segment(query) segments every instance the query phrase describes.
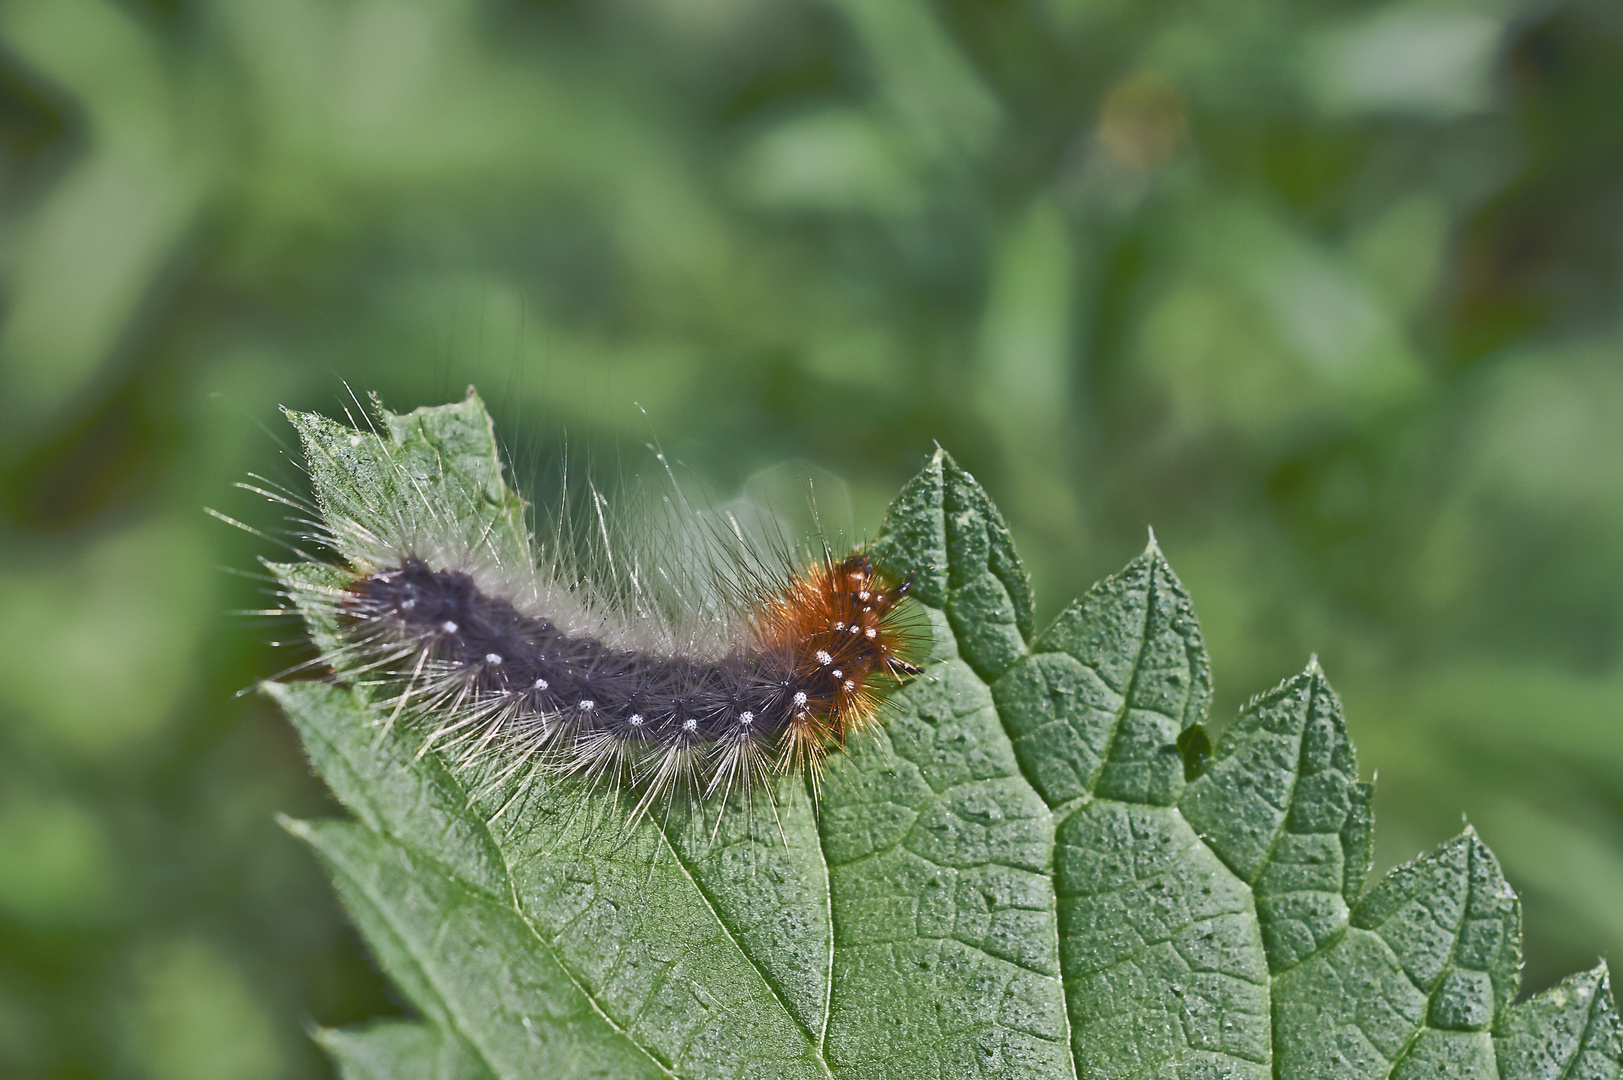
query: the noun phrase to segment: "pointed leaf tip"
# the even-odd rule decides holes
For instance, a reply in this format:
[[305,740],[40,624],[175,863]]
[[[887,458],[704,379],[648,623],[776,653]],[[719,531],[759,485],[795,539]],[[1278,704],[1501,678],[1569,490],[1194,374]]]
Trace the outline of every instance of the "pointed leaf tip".
[[[1604,965],[1513,1009],[1519,947],[1519,904],[1475,830],[1397,870],[1360,901],[1374,819],[1335,695],[1314,653],[1304,671],[1250,702],[1214,751],[1200,726],[1211,691],[1209,667],[1192,604],[1147,527],[1146,552],[1033,637],[1026,575],[993,502],[938,443],[873,544],[887,569],[918,573],[920,598],[956,649],[902,693],[873,750],[832,762],[827,797],[737,864],[742,847],[724,843],[715,859],[676,829],[637,834],[609,853],[562,841],[565,824],[543,813],[511,833],[488,826],[496,806],[398,731],[380,739],[364,698],[331,683],[256,684],[291,713],[312,758],[359,822],[277,820],[325,859],[364,936],[426,1020],[319,1036],[351,1080],[521,1080],[545,1062],[550,1075],[831,1077],[984,1074],[1046,1080],[1077,1075],[1404,1076],[1619,1077],[1619,1034]],[[468,404],[387,417],[355,467],[377,464],[376,504],[414,496],[388,473],[413,461],[472,529],[522,528],[475,390]],[[344,455],[352,430],[283,410]],[[313,477],[356,490],[354,468]],[[663,989],[691,985],[691,1000]]]

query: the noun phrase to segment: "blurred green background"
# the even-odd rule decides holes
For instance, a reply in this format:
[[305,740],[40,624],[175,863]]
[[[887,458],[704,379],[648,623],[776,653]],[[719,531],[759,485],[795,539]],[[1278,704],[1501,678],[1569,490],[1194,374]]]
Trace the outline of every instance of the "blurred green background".
[[1366,773],[1378,770],[1379,856],[1384,867],[1475,823],[1525,898],[1529,989],[1623,946],[1623,9],[1615,0],[1434,0],[1412,3],[1161,0],[8,0],[0,5],[0,1075],[245,1080],[328,1075],[304,1030],[397,1010],[309,858],[271,819],[331,810],[283,721],[241,688],[282,666],[273,628],[227,612],[266,602],[238,570],[275,549],[203,516],[205,504],[269,529],[281,516],[231,483],[254,471],[296,483],[277,404],[336,412],[347,382],[401,409],[453,399],[476,381],[516,445],[584,444],[633,463],[653,436],[726,491],[773,463],[802,460],[844,476],[866,529],[937,438],[985,482],[1008,516],[1048,614],[1141,549],[1148,524],[1193,592],[1215,660],[1218,723],[1317,652],[1343,696]]

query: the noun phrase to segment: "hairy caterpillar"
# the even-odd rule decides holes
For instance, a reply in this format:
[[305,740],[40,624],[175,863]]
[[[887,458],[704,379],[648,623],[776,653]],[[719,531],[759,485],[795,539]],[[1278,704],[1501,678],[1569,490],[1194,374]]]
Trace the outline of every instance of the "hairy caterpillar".
[[[316,497],[316,514],[289,493],[244,485],[302,511],[303,538],[332,554],[296,564],[270,564],[284,595],[311,626],[324,666],[373,693],[382,725],[404,721],[422,728],[424,749],[442,749],[453,762],[502,781],[534,774],[625,792],[634,821],[656,809],[773,795],[777,777],[806,778],[815,794],[825,758],[875,721],[888,692],[919,672],[920,645],[907,600],[911,582],[888,577],[861,549],[838,556],[823,543],[811,558],[796,558],[790,544],[755,539],[731,517],[713,523],[678,499],[675,525],[637,532],[607,514],[605,497],[592,489],[585,537],[570,525],[565,502],[538,543],[528,527],[526,507],[506,484],[487,415],[472,390],[463,404],[399,416],[375,406],[376,420],[346,427],[312,414],[287,414],[299,432]],[[429,419],[467,435],[466,444],[427,431]],[[630,550],[640,542],[664,558]]]

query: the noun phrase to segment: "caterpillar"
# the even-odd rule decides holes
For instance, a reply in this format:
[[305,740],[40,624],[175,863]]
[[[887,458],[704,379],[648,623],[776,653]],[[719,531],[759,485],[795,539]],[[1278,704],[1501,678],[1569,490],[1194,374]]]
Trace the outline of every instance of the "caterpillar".
[[[695,510],[680,495],[661,504],[677,510],[675,526],[640,530],[664,560],[629,550],[634,529],[613,525],[602,492],[588,491],[589,545],[570,524],[566,497],[538,531],[506,480],[488,417],[471,388],[466,402],[398,417],[373,401],[373,415],[346,427],[312,414],[288,413],[300,434],[316,506],[258,479],[247,488],[300,510],[300,540],[320,551],[298,564],[270,564],[290,610],[304,616],[321,648],[319,664],[373,694],[382,726],[404,721],[421,729],[424,750],[441,750],[454,765],[503,782],[535,776],[625,793],[632,823],[657,810],[776,796],[778,781],[804,781],[816,798],[825,761],[878,721],[890,693],[919,673],[923,647],[909,597],[912,582],[887,575],[860,547],[842,555],[820,542],[804,557],[789,542],[759,539],[732,517]],[[483,418],[474,468],[432,428],[454,419],[458,432]]]

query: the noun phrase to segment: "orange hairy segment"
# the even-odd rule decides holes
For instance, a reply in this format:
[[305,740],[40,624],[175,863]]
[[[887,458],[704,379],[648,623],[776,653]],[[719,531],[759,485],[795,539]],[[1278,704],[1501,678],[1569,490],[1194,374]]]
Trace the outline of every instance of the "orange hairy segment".
[[868,558],[859,551],[838,562],[829,559],[797,575],[766,607],[761,627],[766,648],[786,651],[806,700],[799,703],[784,731],[783,765],[787,772],[806,766],[815,780],[817,768],[829,750],[845,746],[849,737],[875,720],[884,692],[917,672],[918,644],[913,634],[895,616],[909,589],[909,582],[896,582],[876,570]]

